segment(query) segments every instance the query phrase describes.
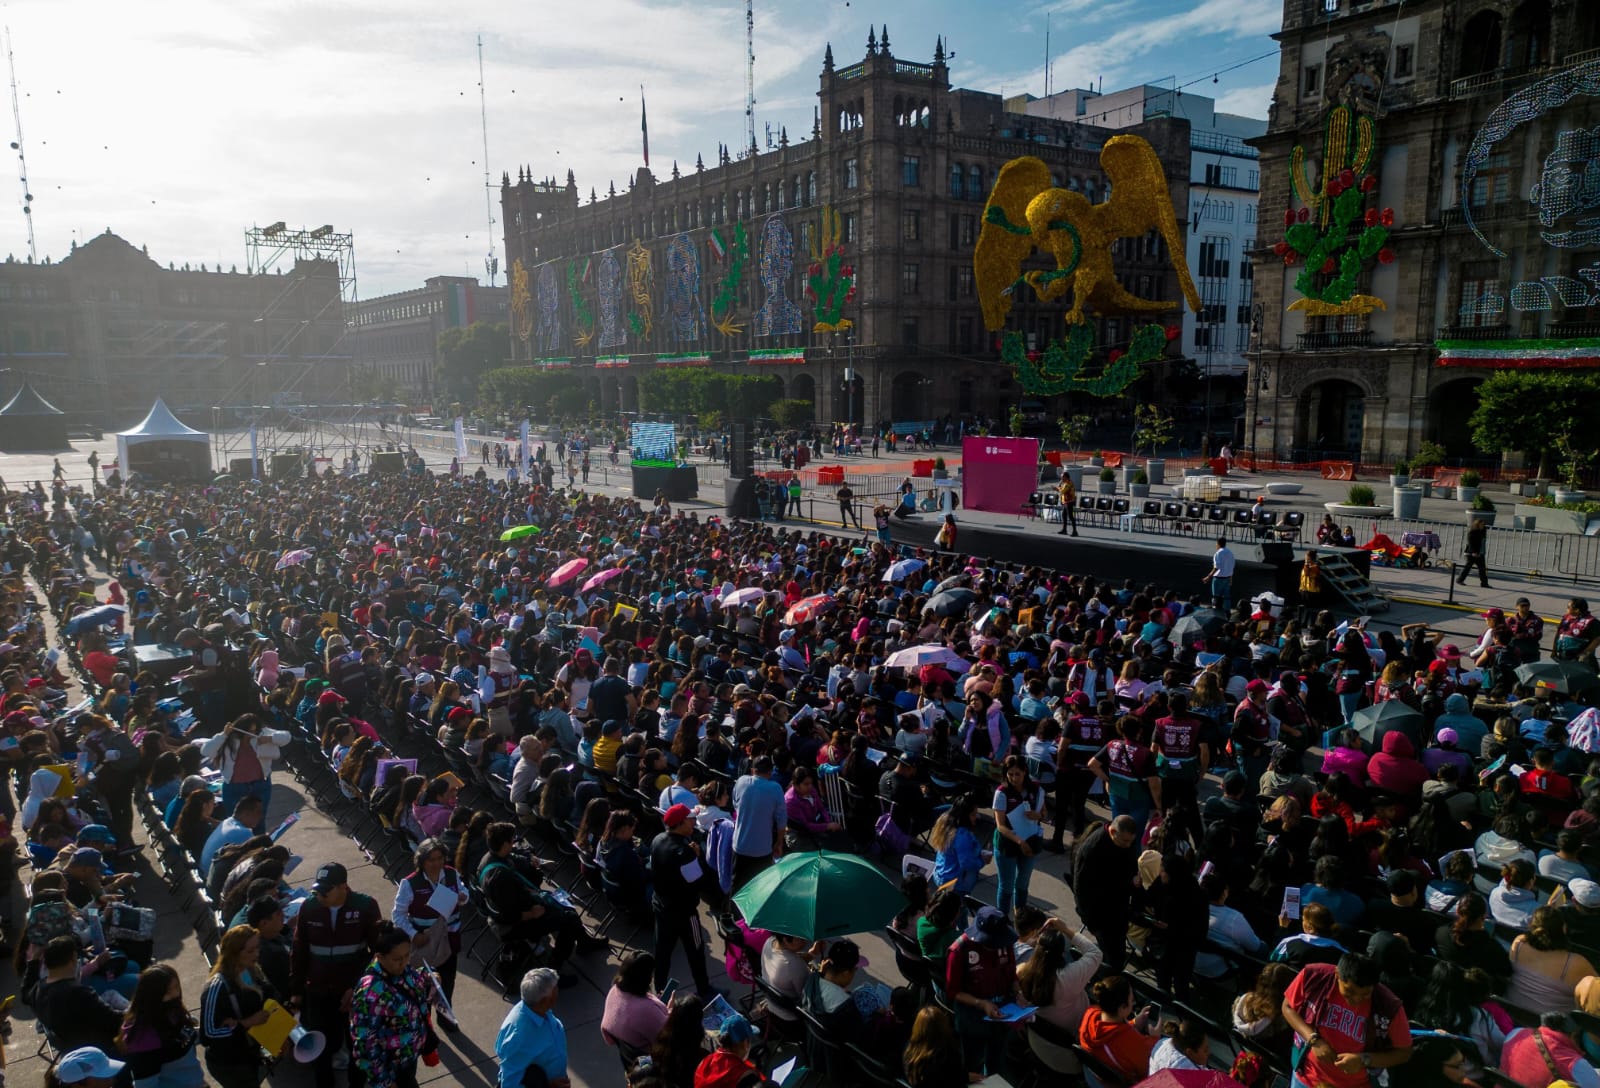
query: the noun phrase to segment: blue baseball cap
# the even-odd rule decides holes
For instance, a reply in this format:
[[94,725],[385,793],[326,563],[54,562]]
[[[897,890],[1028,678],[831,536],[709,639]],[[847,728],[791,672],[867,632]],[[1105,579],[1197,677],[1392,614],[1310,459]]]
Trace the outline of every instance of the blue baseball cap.
[[723,1021],[718,1031],[719,1040],[736,1044],[742,1044],[760,1037],[760,1031],[742,1014],[735,1013]]

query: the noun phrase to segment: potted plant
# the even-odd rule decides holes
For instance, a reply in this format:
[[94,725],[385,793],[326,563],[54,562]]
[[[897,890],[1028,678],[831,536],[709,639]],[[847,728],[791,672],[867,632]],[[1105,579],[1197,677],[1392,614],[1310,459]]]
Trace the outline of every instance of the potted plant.
[[1468,512],[1468,520],[1469,526],[1472,521],[1481,521],[1493,526],[1495,519],[1495,504],[1487,496],[1480,493],[1473,499]]
[[1106,467],[1099,472],[1098,493],[1110,495],[1115,493],[1116,487],[1116,474],[1113,469]]
[[1582,473],[1594,461],[1595,451],[1582,449],[1576,446],[1568,435],[1563,434],[1556,440],[1556,445],[1561,454],[1564,473],[1562,481],[1553,487],[1553,497],[1557,504],[1580,502],[1586,498],[1581,481]]
[[1125,457],[1122,464],[1117,471],[1119,482],[1124,490],[1132,485],[1134,475],[1138,470],[1137,464],[1129,457]]
[[1105,451],[1099,450],[1090,456],[1087,461],[1088,466],[1096,469],[1103,467],[1105,462]]
[[1135,453],[1142,450],[1148,454],[1146,469],[1150,483],[1159,484],[1164,482],[1165,460],[1156,455],[1171,440],[1175,420],[1152,405],[1142,405],[1135,408],[1134,417],[1133,446]]
[[1074,455],[1078,453],[1089,428],[1091,421],[1090,417],[1083,414],[1067,417],[1063,417],[1058,420],[1058,427],[1061,440]]
[[1325,509],[1336,515],[1344,517],[1383,517],[1390,513],[1391,507],[1381,507],[1376,505],[1376,494],[1372,487],[1357,482],[1349,487],[1345,501],[1325,503]]
[[932,473],[934,479],[944,479],[948,478],[948,474],[945,459],[941,456],[935,458]]
[[1405,487],[1410,483],[1409,465],[1404,459],[1398,459],[1394,464],[1389,481],[1391,486],[1397,488]]
[[1150,487],[1150,478],[1145,470],[1141,469],[1134,472],[1129,487],[1130,495],[1135,498],[1148,498]]
[[1432,478],[1436,469],[1443,464],[1447,452],[1441,444],[1430,440],[1425,440],[1419,444],[1416,454],[1410,460],[1409,466],[1412,477],[1422,487],[1423,497],[1430,497],[1432,490]]
[[1466,470],[1460,476],[1460,485],[1456,490],[1456,497],[1460,502],[1470,503],[1477,498],[1481,481],[1481,475],[1473,470]]

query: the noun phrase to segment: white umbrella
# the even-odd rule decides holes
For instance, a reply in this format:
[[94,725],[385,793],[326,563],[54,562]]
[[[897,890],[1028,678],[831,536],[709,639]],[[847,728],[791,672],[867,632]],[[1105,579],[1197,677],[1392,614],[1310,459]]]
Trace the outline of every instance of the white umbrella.
[[733,591],[721,599],[721,607],[725,609],[736,608],[762,600],[767,591],[760,587],[745,587]]
[[963,672],[970,668],[970,664],[946,646],[934,644],[923,644],[904,649],[891,654],[884,663],[889,667],[911,668],[931,664],[942,665],[956,672]]
[[887,583],[900,581],[925,567],[925,561],[917,558],[909,558],[897,561],[891,564],[882,577],[882,581]]

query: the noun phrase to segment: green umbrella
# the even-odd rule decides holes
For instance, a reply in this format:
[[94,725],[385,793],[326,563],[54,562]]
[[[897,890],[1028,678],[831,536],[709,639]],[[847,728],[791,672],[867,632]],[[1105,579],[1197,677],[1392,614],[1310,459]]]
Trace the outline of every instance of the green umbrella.
[[539,534],[542,529],[533,525],[522,525],[505,530],[499,537],[501,542],[510,542]]
[[856,855],[824,851],[789,854],[772,867],[757,875],[733,898],[749,926],[814,941],[876,930],[889,923],[907,902],[898,889],[874,864]]

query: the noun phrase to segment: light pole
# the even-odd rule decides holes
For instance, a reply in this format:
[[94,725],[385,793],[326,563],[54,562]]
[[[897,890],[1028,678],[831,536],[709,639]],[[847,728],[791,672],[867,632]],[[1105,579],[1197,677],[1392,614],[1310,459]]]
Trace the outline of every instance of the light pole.
[[1260,461],[1257,445],[1257,430],[1259,423],[1261,393],[1268,388],[1270,376],[1262,361],[1261,341],[1264,306],[1258,302],[1252,307],[1250,331],[1256,372],[1252,386],[1248,393],[1254,405],[1251,415],[1251,437],[1250,448],[1253,466]]

